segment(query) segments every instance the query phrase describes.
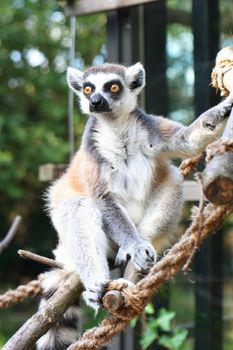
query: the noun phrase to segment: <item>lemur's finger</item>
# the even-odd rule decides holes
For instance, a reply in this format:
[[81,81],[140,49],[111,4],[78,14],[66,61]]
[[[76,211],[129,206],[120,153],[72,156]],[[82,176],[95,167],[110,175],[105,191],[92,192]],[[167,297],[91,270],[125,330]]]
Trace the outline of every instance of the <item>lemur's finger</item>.
[[98,293],[94,293],[89,291],[84,291],[82,294],[83,299],[87,305],[94,309],[96,314],[102,306],[102,298]]
[[104,283],[97,283],[87,290],[94,293],[98,293],[103,295],[107,287],[108,283],[109,282]]

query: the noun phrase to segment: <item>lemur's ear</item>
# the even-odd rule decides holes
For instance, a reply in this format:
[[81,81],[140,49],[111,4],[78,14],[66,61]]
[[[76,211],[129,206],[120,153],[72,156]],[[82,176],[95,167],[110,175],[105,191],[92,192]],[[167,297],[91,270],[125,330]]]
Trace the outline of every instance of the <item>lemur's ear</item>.
[[142,90],[145,85],[145,71],[142,64],[139,62],[131,66],[126,69],[126,80],[129,86],[129,88],[137,94]]
[[82,87],[83,79],[83,72],[77,69],[70,67],[68,67],[67,72],[67,81],[70,88],[76,92],[77,92],[81,91]]

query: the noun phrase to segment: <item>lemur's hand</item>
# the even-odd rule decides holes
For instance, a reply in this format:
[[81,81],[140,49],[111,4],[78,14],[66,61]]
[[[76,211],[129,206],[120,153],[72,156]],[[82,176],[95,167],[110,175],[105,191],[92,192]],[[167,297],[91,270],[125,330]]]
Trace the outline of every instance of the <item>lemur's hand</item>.
[[97,314],[98,310],[102,307],[102,299],[106,291],[107,286],[109,281],[105,280],[106,281],[98,282],[94,283],[91,287],[85,289],[87,290],[82,293],[82,296],[86,304],[94,309],[96,312]]
[[231,93],[227,98],[220,103],[214,107],[203,113],[202,116],[201,122],[204,129],[210,131],[210,133],[215,130],[218,124],[222,122],[225,118],[229,116],[233,107],[233,93]]
[[148,272],[149,269],[155,264],[156,258],[156,254],[152,246],[149,242],[145,241],[141,241],[141,242],[127,248],[121,247],[119,249],[115,262],[116,266],[124,266],[130,258],[133,264],[138,271],[144,272]]

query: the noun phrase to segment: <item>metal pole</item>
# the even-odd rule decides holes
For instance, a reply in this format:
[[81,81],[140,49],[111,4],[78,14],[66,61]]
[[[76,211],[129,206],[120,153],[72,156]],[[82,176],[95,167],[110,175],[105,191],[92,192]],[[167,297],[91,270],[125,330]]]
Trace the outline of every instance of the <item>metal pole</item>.
[[[74,109],[74,95],[73,91],[69,88],[68,95],[68,130],[69,148],[70,158],[72,158],[74,154],[75,150],[74,133],[74,117],[73,113]],[[71,42],[69,54],[69,61],[70,67],[74,65],[75,54],[75,50],[76,30],[76,17],[71,15],[70,20],[70,34]]]

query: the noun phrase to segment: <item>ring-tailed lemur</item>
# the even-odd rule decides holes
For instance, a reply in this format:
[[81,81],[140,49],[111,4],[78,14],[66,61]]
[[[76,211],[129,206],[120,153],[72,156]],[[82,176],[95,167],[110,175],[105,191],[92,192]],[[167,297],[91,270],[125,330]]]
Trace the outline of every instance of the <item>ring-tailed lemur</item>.
[[[155,263],[157,253],[165,246],[179,219],[182,206],[182,189],[183,179],[177,168],[169,162],[172,157],[190,157],[204,150],[207,144],[219,136],[225,123],[225,119],[232,107],[233,95],[229,96],[225,101],[204,113],[188,127],[176,122],[157,116],[147,114],[137,107],[137,97],[145,84],[145,73],[142,65],[138,63],[127,68],[117,64],[105,64],[89,68],[83,72],[70,67],[67,74],[69,87],[79,96],[81,109],[89,118],[82,139],[81,146],[64,175],[51,186],[48,193],[48,202],[51,219],[59,235],[59,243],[54,253],[57,260],[62,263],[67,270],[74,270],[79,274],[85,288],[83,295],[86,303],[94,308],[99,308],[104,287],[109,279],[109,270],[108,261],[114,259],[117,265],[125,264],[129,257],[137,270],[146,271]],[[76,320],[73,310],[69,309],[60,322],[38,341],[38,349],[64,349],[75,340],[77,335],[73,327]],[[51,271],[44,283],[45,292],[50,293],[63,279]]]

